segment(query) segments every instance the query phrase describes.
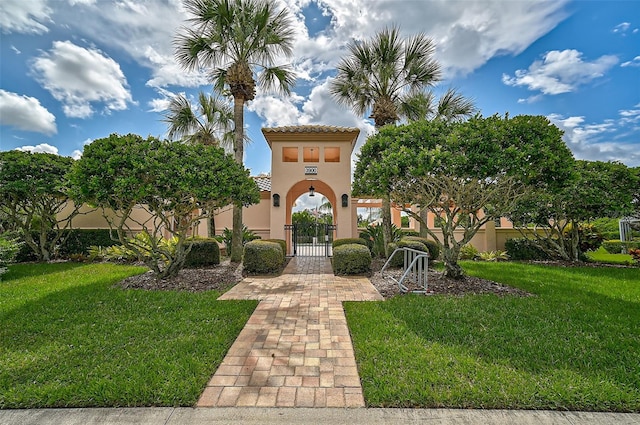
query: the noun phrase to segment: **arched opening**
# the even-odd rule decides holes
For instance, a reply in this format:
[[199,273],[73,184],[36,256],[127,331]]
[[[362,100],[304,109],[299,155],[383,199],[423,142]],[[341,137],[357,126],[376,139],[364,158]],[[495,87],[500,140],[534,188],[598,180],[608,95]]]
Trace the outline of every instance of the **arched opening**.
[[301,205],[309,199],[310,187],[314,187],[315,196],[310,199],[325,197],[327,201],[332,207],[333,223],[337,223],[339,210],[336,206],[337,205],[335,192],[327,184],[320,180],[302,180],[293,185],[287,193],[286,202],[286,224],[288,225],[292,224],[292,215],[294,206],[300,198],[300,203]]
[[286,220],[285,231],[289,255],[306,256],[331,256],[331,244],[335,237],[337,216],[339,212],[336,202],[336,196],[333,190],[325,183],[319,180],[302,180],[293,185],[286,195]]

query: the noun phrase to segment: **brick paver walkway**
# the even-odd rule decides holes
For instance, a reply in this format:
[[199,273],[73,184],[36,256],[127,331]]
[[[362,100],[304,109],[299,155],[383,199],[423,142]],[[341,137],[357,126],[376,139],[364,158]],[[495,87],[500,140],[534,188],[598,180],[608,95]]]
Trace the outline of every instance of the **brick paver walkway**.
[[257,299],[261,301],[208,384],[198,403],[197,407],[230,406],[291,407],[365,407],[351,340],[341,301],[367,301],[383,299],[367,278],[361,277],[344,278],[334,276],[328,259],[320,257],[297,257],[292,259],[282,275],[274,278],[247,278],[219,298],[220,300],[243,299]]

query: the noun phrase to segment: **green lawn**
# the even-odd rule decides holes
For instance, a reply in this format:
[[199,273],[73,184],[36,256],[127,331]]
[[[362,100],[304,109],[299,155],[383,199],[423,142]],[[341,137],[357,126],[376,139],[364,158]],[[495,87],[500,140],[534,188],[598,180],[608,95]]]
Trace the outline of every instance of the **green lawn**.
[[124,290],[113,286],[125,277],[143,272],[144,268],[109,264],[61,264],[12,265],[0,284],[0,408],[107,406],[192,406],[257,304],[253,301],[216,301],[218,292],[195,293],[158,291]]
[[630,254],[614,254],[608,253],[602,246],[598,250],[594,251],[587,252],[586,255],[591,261],[596,262],[611,264],[633,265],[634,261]]
[[485,295],[459,297],[437,296],[400,296],[384,302],[347,302],[345,307],[355,349],[366,401],[369,406],[552,409],[640,412],[640,268],[600,268],[584,267],[568,268],[512,263],[464,262],[463,266],[469,273],[524,289],[536,295],[526,298]]

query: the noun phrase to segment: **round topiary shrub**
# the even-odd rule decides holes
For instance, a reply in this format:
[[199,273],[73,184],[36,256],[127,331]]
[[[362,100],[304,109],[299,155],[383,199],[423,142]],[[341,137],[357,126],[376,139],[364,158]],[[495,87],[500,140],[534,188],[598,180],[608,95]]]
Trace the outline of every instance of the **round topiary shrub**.
[[413,236],[408,236],[403,239],[421,242],[427,247],[429,254],[430,260],[435,260],[439,258],[440,252],[440,248],[436,242],[425,238]]
[[367,242],[365,239],[359,238],[343,238],[341,239],[337,239],[332,242],[332,247],[335,248],[339,246],[350,244],[358,244],[366,246],[368,246]]
[[333,266],[334,274],[338,275],[361,274],[371,272],[371,254],[366,245],[358,244],[346,244],[336,247],[333,251]]
[[[391,254],[397,248],[409,248],[417,250],[423,252],[429,252],[426,245],[420,241],[412,240],[406,238],[396,243],[389,244]],[[404,267],[404,254],[398,253],[392,258],[390,265],[393,267]]]
[[272,242],[278,243],[281,247],[284,255],[286,256],[287,250],[287,243],[285,240],[281,239],[262,239],[263,241]]
[[194,268],[206,266],[211,266],[220,264],[220,249],[218,243],[215,239],[194,239],[186,243],[191,244],[191,249],[187,254],[184,265],[188,268]]
[[243,262],[244,268],[248,273],[255,274],[269,274],[278,272],[281,269],[284,262],[284,254],[281,245],[276,242],[272,242],[261,240],[255,240],[247,243],[244,247],[244,253]]

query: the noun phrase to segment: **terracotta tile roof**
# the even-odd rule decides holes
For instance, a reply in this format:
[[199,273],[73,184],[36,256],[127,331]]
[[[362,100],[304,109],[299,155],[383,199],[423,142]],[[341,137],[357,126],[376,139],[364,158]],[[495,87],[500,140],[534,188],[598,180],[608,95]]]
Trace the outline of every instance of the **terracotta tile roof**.
[[344,127],[321,125],[301,125],[297,126],[288,126],[268,128],[263,128],[262,131],[264,133],[344,133],[359,132],[359,129],[354,127]]
[[256,182],[260,191],[265,191],[270,192],[271,190],[271,177],[269,176],[258,176],[256,177],[252,177]]

